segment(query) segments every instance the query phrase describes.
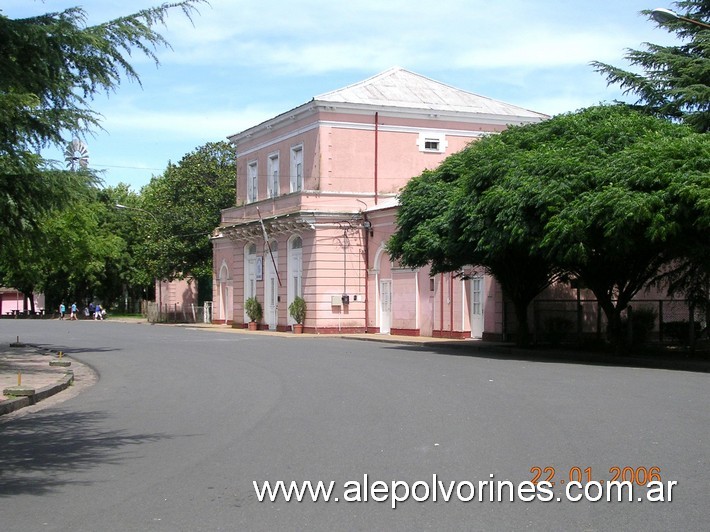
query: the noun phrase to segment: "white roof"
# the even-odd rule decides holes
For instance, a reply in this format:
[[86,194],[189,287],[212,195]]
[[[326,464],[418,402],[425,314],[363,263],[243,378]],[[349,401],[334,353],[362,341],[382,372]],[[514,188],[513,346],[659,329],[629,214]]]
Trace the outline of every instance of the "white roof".
[[491,115],[525,117],[545,119],[546,115],[456,88],[398,67],[394,67],[370,78],[340,89],[323,94],[314,98],[315,102],[369,105],[380,107],[388,107],[418,109],[427,109],[432,111],[468,113]]

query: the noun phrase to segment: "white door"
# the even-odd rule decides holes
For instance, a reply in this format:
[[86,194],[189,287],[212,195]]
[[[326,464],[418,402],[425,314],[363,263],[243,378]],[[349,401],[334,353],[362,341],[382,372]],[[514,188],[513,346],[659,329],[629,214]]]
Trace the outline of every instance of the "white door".
[[392,280],[380,280],[380,333],[389,335],[391,327],[392,291]]
[[[297,296],[304,297],[302,282],[302,250],[303,242],[301,236],[295,236],[290,241],[288,251],[288,266],[287,277],[288,275],[287,287],[288,297],[287,302],[289,306]],[[295,322],[289,313],[288,323],[292,326]]]
[[[256,297],[257,267],[256,244],[248,244],[245,249],[245,261],[244,268],[245,272],[244,279],[244,301],[251,297]],[[250,322],[245,310],[243,315],[244,323]]]
[[472,277],[470,286],[471,304],[470,312],[471,332],[471,336],[474,338],[482,338],[484,327],[484,316],[483,312],[484,298],[484,278],[479,276],[475,277]]
[[273,255],[273,260],[268,252],[264,259],[266,263],[265,310],[265,320],[270,330],[276,330],[278,322],[278,280],[276,268],[273,264],[278,264],[278,255],[276,242],[271,242],[271,255]]

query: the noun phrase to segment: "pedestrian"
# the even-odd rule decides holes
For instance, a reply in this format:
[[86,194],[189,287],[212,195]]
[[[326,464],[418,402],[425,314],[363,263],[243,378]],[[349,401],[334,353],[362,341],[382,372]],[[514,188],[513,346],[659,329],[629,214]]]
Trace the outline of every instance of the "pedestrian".
[[65,315],[66,309],[65,304],[62,302],[59,307],[60,318],[58,319],[63,320]]
[[71,309],[70,320],[77,320],[77,313],[78,309],[75,301],[71,306]]
[[102,309],[100,304],[96,304],[95,308],[94,319],[95,320],[103,320]]

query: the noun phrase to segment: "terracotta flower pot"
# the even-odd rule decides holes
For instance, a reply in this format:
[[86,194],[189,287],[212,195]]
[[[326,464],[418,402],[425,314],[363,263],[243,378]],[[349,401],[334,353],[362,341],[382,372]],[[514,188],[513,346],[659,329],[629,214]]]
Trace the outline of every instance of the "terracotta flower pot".
[[253,321],[248,323],[248,330],[253,331],[259,330],[258,329],[258,323]]
[[303,332],[303,324],[294,324],[293,327],[293,332],[296,334],[302,334]]

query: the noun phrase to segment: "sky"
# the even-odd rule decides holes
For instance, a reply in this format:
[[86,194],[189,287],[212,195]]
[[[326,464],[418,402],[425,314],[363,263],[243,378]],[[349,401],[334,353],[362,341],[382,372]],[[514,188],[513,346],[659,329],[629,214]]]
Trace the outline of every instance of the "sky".
[[[644,43],[673,44],[677,38],[640,13],[642,9],[673,8],[672,1],[649,0],[351,0],[347,2],[318,0],[214,0],[199,6],[191,22],[177,9],[170,14],[164,26],[156,27],[172,47],[157,49],[160,66],[137,52],[130,57],[142,84],[124,80],[114,93],[97,95],[90,106],[101,115],[101,128],[86,138],[90,167],[101,172],[105,187],[125,183],[136,193],[155,176],[160,176],[170,162],[176,163],[208,142],[216,142],[312,100],[316,96],[355,83],[397,66],[458,88],[553,116],[617,99],[633,101],[591,68],[591,60],[628,68],[624,56],[629,49],[644,49]],[[0,0],[0,12],[10,18],[23,18],[81,5],[88,15],[87,24],[96,24],[162,3],[158,0]],[[62,160],[61,149],[44,152],[45,157]]]

